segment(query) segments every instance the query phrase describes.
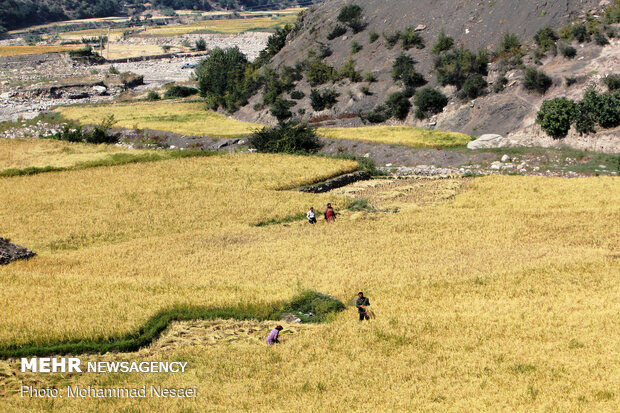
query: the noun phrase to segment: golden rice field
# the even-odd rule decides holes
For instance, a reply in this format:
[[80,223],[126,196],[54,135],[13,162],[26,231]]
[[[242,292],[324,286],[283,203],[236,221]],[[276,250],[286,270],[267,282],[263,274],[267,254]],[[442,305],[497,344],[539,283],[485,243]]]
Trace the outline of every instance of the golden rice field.
[[[167,387],[198,387],[195,399],[31,399],[18,397],[15,379],[0,381],[1,411],[275,411],[618,411],[620,407],[620,242],[620,180],[611,177],[568,179],[536,177],[492,176],[467,180],[376,181],[334,194],[313,195],[274,189],[299,185],[356,167],[352,162],[309,157],[239,154],[165,161],[0,179],[0,234],[39,252],[36,258],[0,267],[0,344],[111,334],[134,328],[159,309],[176,302],[212,306],[288,299],[305,287],[328,293],[348,303],[360,289],[366,292],[378,319],[360,325],[354,307],[336,316],[333,322],[285,334],[281,345],[269,348],[258,339],[220,340],[212,345],[198,339],[163,349],[161,343],[134,354],[86,356],[94,360],[111,359],[189,361],[186,374],[47,375],[37,380],[57,386],[136,387],[155,384]],[[312,205],[320,209],[329,200],[343,213],[333,224],[301,222],[255,228],[254,222],[296,215]],[[362,214],[341,211],[352,195],[370,198],[380,211]],[[249,326],[225,321],[224,335]],[[16,370],[17,362],[1,368]]]
[[206,111],[204,103],[198,102],[168,102],[148,103],[140,103],[122,104],[103,106],[79,106],[63,107],[56,109],[63,117],[86,124],[99,124],[101,120],[110,115],[114,115],[117,126],[131,128],[147,129],[168,131],[196,136],[207,136],[219,138],[230,138],[248,135],[261,126],[257,124],[241,122],[212,111]]
[[52,53],[65,52],[78,49],[82,46],[70,45],[57,46],[53,45],[31,46],[21,46],[15,45],[13,46],[0,46],[0,56],[9,56],[26,55],[39,54]]
[[151,27],[144,31],[140,32],[139,36],[147,36],[151,35],[162,36],[173,36],[191,33],[211,33],[234,34],[242,33],[248,31],[271,31],[281,27],[287,24],[294,24],[297,19],[296,14],[284,14],[271,17],[259,17],[236,19],[223,19],[202,21],[188,24]]
[[128,154],[137,155],[154,152],[143,150],[129,150],[121,147],[108,145],[91,145],[43,139],[0,139],[0,172],[9,169],[21,169],[33,167],[37,168],[50,167],[65,168],[72,167],[80,163],[98,160],[105,160],[117,154]]
[[132,45],[113,43],[107,43],[105,49],[99,53],[105,58],[111,60],[145,56],[161,55],[167,53],[177,53],[186,51],[187,49],[183,47],[171,47],[169,51],[164,51],[161,46],[155,45]]
[[446,147],[465,146],[472,140],[469,136],[461,133],[432,130],[403,126],[365,126],[367,127],[345,128],[323,128],[319,129],[319,133],[324,136],[335,139],[341,139],[358,140],[376,143],[391,144],[419,147]]

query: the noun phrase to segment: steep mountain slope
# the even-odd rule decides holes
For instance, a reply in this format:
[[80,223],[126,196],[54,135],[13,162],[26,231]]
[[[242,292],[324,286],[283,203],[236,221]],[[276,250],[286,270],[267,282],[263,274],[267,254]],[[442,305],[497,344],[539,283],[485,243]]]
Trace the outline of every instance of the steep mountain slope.
[[[309,63],[309,52],[321,56],[321,61],[338,70],[351,58],[362,79],[354,82],[342,77],[334,82],[310,85],[306,76],[296,84],[295,89],[306,94],[290,110],[297,116],[306,120],[322,121],[323,126],[361,124],[361,120],[353,115],[372,110],[386,101],[390,94],[404,89],[402,83],[392,79],[391,70],[396,59],[401,53],[414,59],[416,71],[422,74],[429,85],[437,86],[435,67],[436,55],[431,52],[442,30],[453,39],[456,47],[463,46],[475,52],[480,48],[489,52],[491,62],[486,80],[491,84],[500,76],[500,68],[508,76],[508,88],[501,94],[491,93],[476,101],[476,119],[472,119],[473,103],[456,98],[454,86],[440,88],[450,99],[450,103],[442,115],[432,121],[436,126],[476,135],[488,132],[507,134],[534,122],[532,116],[541,105],[543,97],[524,92],[518,81],[522,76],[523,67],[539,65],[544,69],[550,64],[554,84],[549,95],[562,95],[567,89],[561,86],[565,77],[584,76],[571,94],[579,95],[590,81],[602,84],[600,77],[617,70],[618,40],[610,39],[611,45],[604,49],[593,42],[573,45],[578,49],[577,59],[568,61],[559,54],[533,57],[533,37],[541,28],[550,27],[558,30],[573,22],[584,22],[587,16],[597,17],[612,1],[586,0],[566,0],[556,1],[522,0],[475,1],[469,0],[417,0],[413,1],[357,0],[352,3],[333,0],[328,0],[311,8],[303,15],[282,49],[270,62],[271,67],[281,71],[285,66],[293,67],[300,62]],[[531,46],[529,54],[523,56],[523,64],[510,68],[500,67],[493,55],[506,33],[516,33],[522,44]],[[262,102],[260,93],[235,115],[245,120],[276,122],[268,107],[256,112]],[[333,108],[317,112],[311,106],[309,96],[312,89],[325,90],[331,87],[340,95]],[[357,32],[337,19],[343,7],[351,4],[360,5],[362,12],[358,23],[363,29]],[[393,34],[406,32],[409,27],[409,35],[420,35],[426,47],[403,47],[402,39],[391,46],[389,39]],[[417,121],[411,113],[404,123],[427,126],[428,121]],[[588,66],[597,58],[598,76],[588,75],[593,69]],[[347,28],[346,33],[334,37],[333,32],[338,25]],[[375,78],[375,82],[365,82],[368,72]]]

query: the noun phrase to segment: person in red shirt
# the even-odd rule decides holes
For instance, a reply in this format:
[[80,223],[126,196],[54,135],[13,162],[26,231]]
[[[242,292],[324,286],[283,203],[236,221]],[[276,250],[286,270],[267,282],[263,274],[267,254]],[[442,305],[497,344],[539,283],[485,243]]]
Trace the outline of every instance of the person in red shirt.
[[325,218],[328,223],[334,221],[336,217],[336,214],[332,206],[331,207],[331,203],[328,203],[324,214]]

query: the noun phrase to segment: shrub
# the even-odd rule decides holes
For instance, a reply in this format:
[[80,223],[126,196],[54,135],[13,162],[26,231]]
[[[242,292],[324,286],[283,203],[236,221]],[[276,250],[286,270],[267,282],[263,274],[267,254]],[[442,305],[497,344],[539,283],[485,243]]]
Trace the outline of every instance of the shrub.
[[384,105],[380,105],[375,107],[372,111],[364,114],[360,114],[360,118],[365,121],[372,123],[380,123],[384,122],[391,117],[391,113],[389,109]]
[[565,27],[561,30],[560,35],[561,38],[567,41],[577,40],[580,43],[587,42],[591,40],[590,34],[587,29],[587,27],[583,24],[574,24]]
[[423,38],[419,34],[415,32],[414,26],[409,26],[404,32],[398,33],[401,40],[402,46],[404,50],[408,50],[414,46],[418,49],[422,49],[425,48],[425,43]]
[[190,96],[198,93],[198,89],[191,87],[176,85],[172,85],[164,94],[164,98],[168,99],[171,98],[181,98]]
[[569,87],[578,82],[576,77],[566,77],[565,80],[566,86]]
[[362,9],[360,6],[353,4],[341,8],[340,12],[337,18],[341,23],[345,24],[351,28],[356,33],[364,29],[365,25],[362,22]]
[[477,74],[468,78],[463,85],[458,95],[462,98],[474,99],[484,94],[488,85],[487,81],[486,81],[482,75]]
[[427,87],[417,91],[414,97],[414,102],[416,106],[416,118],[422,119],[431,115],[441,112],[448,102],[447,97],[442,93],[430,87]]
[[392,49],[400,39],[400,33],[397,31],[391,34],[383,32],[383,36],[385,39],[387,44],[386,45],[387,49]]
[[347,30],[346,29],[346,28],[340,25],[336,25],[332,31],[328,34],[327,38],[328,40],[332,40],[345,34]]
[[598,110],[596,114],[597,123],[604,128],[613,128],[620,125],[620,94],[604,93],[598,96]]
[[362,79],[361,73],[355,70],[355,62],[350,56],[345,63],[340,69],[339,72],[339,76],[344,78],[348,78],[352,82],[360,82]]
[[436,42],[433,47],[432,52],[433,54],[438,55],[451,49],[454,45],[454,41],[451,37],[447,36],[444,29],[442,29]]
[[109,67],[108,72],[111,74],[116,75],[120,74],[120,71],[113,65]]
[[353,41],[351,45],[351,54],[355,54],[362,50],[363,46],[356,41]]
[[97,125],[92,129],[88,130],[80,126],[73,128],[66,124],[61,131],[55,134],[50,136],[50,138],[60,140],[72,142],[80,142],[98,144],[112,144],[117,143],[119,139],[118,135],[109,133],[109,130],[116,122],[113,115],[111,115],[106,117]]
[[521,44],[520,40],[516,34],[510,33],[506,33],[500,43],[497,53],[499,55],[511,55],[518,54],[521,50]]
[[610,92],[614,92],[620,90],[620,74],[612,74],[608,76],[607,76],[604,81]]
[[295,125],[289,122],[283,122],[275,127],[265,127],[251,135],[249,141],[259,152],[296,154],[305,153],[316,153],[322,146],[316,134],[315,129],[304,123]]
[[156,92],[152,90],[147,94],[146,100],[151,101],[156,101],[161,99],[160,95]]
[[202,38],[201,38],[195,42],[195,46],[196,50],[201,51],[205,51],[206,49],[206,41]]
[[386,100],[385,105],[388,109],[391,116],[401,120],[406,118],[411,108],[411,104],[409,100],[402,92],[396,92],[389,95],[388,99]]
[[170,51],[171,47],[170,45],[163,45],[161,46],[164,53],[168,53]]
[[548,26],[538,31],[534,38],[538,47],[542,52],[546,52],[555,49],[555,43],[558,39],[556,32],[552,28]]
[[615,0],[614,5],[611,6],[606,9],[605,16],[606,21],[611,24],[618,23],[620,23],[620,1],[616,0]]
[[549,88],[553,82],[552,80],[544,71],[533,68],[527,68],[525,72],[523,83],[524,87],[529,91],[535,91],[543,95],[544,95]]
[[144,82],[144,76],[140,75],[130,72],[124,72],[120,74],[120,80],[123,85],[125,89],[133,88],[142,85]]
[[566,136],[570,128],[572,122],[575,116],[576,107],[574,102],[566,98],[557,98],[555,99],[545,101],[537,115],[536,121],[548,135],[552,136],[555,139],[560,139]]
[[283,99],[281,96],[278,96],[272,104],[270,109],[270,113],[277,118],[279,122],[281,122],[291,117],[292,117],[292,113],[289,109],[297,104],[292,101]]
[[604,46],[609,45],[609,41],[607,38],[601,31],[598,30],[594,32],[594,40],[596,44],[600,46]]
[[338,93],[333,89],[328,89],[322,92],[312,89],[310,95],[312,109],[316,111],[321,111],[325,109],[329,109],[333,107],[337,102]]
[[305,93],[304,92],[295,90],[296,91],[291,92],[290,96],[292,99],[299,100],[304,98],[305,97]]
[[416,72],[414,65],[415,63],[411,57],[401,53],[396,59],[391,70],[391,74],[394,81],[402,81],[406,87],[418,87],[424,85],[426,81],[421,73]]
[[317,57],[316,57],[307,62],[306,77],[311,86],[315,86],[323,84],[333,80],[337,79],[337,73],[333,67],[325,63]]
[[374,30],[369,33],[369,41],[370,43],[374,43],[379,37],[378,33]]
[[570,59],[575,57],[577,53],[576,47],[575,49],[574,47],[567,45],[560,47],[560,51],[563,56]]
[[363,94],[368,96],[372,95],[372,92],[371,92],[369,87],[367,86],[362,86],[361,89],[360,89]]
[[325,45],[321,45],[319,49],[319,51],[318,56],[322,59],[324,59],[332,55],[333,53],[332,49],[329,46]]
[[366,72],[364,76],[364,81],[369,82],[367,83],[372,83],[376,81],[377,79],[373,72]]
[[499,93],[503,91],[508,83],[508,78],[506,77],[505,72],[501,72],[500,76],[498,78],[495,83],[494,90],[495,93]]
[[435,63],[438,81],[442,86],[453,85],[460,89],[465,81],[471,76],[476,74],[487,75],[487,71],[489,59],[487,52],[482,49],[476,54],[462,47],[442,54]]

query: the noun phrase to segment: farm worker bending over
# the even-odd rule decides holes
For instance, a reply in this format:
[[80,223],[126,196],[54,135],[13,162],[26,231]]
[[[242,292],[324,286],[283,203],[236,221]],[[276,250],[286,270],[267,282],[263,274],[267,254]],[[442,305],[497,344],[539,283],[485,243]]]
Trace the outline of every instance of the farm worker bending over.
[[359,292],[358,294],[358,298],[356,300],[356,307],[358,308],[359,316],[359,320],[361,321],[365,320],[369,320],[369,316],[368,315],[365,307],[370,306],[369,300],[366,296],[365,298],[363,292]]
[[315,212],[313,207],[311,207],[309,211],[307,213],[307,217],[308,221],[310,224],[314,224],[317,222]]
[[324,215],[327,222],[333,222],[335,219],[335,215],[336,215],[334,210],[330,203],[328,203]]
[[268,336],[266,340],[266,341],[268,345],[272,345],[276,343],[279,343],[278,336],[279,338],[279,332],[284,328],[280,325],[279,325],[273,329]]

